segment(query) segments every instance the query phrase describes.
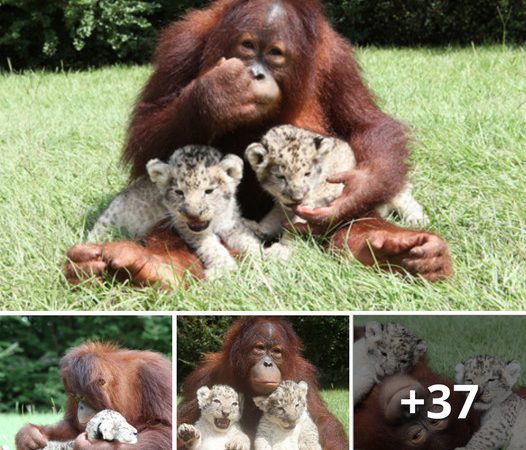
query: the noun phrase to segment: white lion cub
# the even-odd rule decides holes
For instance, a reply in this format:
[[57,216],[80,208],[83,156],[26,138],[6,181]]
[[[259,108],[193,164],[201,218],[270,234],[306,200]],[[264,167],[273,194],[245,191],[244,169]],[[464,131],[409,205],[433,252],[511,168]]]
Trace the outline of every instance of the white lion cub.
[[471,438],[467,445],[455,450],[496,450],[500,449],[513,450],[526,450],[526,401],[513,392],[513,387],[519,378],[521,370],[520,364],[516,361],[506,362],[497,357],[484,355],[472,358],[456,366],[456,383],[461,384],[470,384],[479,386],[473,409],[482,411],[481,426]]
[[175,151],[167,163],[154,159],[147,163],[148,179],[138,180],[115,198],[98,220],[88,237],[90,241],[96,240],[103,236],[110,226],[121,226],[136,235],[142,234],[164,218],[170,218],[172,225],[187,244],[194,248],[205,266],[205,275],[210,278],[235,267],[235,261],[221,241],[242,254],[260,254],[261,250],[260,241],[241,219],[235,192],[242,178],[243,162],[238,156],[232,154],[224,155],[213,147],[190,145]]
[[407,373],[427,351],[427,342],[417,338],[412,331],[397,323],[390,323],[382,324],[375,321],[365,323],[365,336],[355,342],[353,346],[353,400],[354,406],[363,399],[381,377],[392,375],[396,373]]
[[319,439],[318,429],[309,415],[307,409],[307,398],[308,384],[303,381],[297,382],[287,380],[282,382],[274,392],[267,397],[257,397],[253,399],[256,405],[263,413],[257,428],[255,443],[255,450],[321,450]]
[[201,416],[195,424],[181,424],[178,429],[178,437],[184,441],[186,450],[250,450],[250,439],[241,429],[239,422],[241,418],[243,396],[227,385],[214,385],[210,390],[206,385],[197,390],[197,398],[199,407],[201,411]]
[[[86,432],[89,440],[101,440],[118,442],[126,444],[136,444],[138,441],[137,434],[137,429],[130,425],[122,415],[116,411],[107,409],[99,412],[90,419],[86,426]],[[74,439],[69,441],[49,441],[47,445],[41,450],[73,450],[75,443]]]
[[[342,140],[328,137],[289,125],[282,125],[270,129],[263,137],[260,143],[254,143],[248,146],[245,152],[245,156],[255,173],[263,189],[272,195],[276,201],[274,208],[254,229],[261,234],[268,236],[277,236],[281,231],[281,222],[286,219],[294,222],[302,222],[294,214],[291,208],[296,205],[312,208],[326,206],[338,197],[343,192],[343,184],[327,183],[327,178],[338,173],[352,170],[356,165],[355,155],[350,146]],[[422,207],[413,197],[411,191],[412,186],[408,183],[389,203],[379,206],[376,210],[384,217],[395,209],[407,223],[413,225],[425,225],[429,222]]]

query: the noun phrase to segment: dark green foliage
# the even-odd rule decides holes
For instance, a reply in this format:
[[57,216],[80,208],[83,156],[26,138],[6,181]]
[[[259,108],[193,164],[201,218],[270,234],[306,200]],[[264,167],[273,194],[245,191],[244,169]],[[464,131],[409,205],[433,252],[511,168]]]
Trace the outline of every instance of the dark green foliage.
[[395,45],[422,45],[475,44],[515,42],[526,42],[526,0],[430,0],[424,2],[420,0],[387,0],[383,1],[355,0],[325,2],[331,17],[339,30],[355,43],[362,44]]
[[[321,388],[327,388],[339,387],[348,388],[349,368],[349,324],[348,317],[324,316],[295,316],[286,318],[293,324],[295,330],[304,344],[304,356],[317,367]],[[177,319],[177,380],[180,387],[186,376],[199,364],[204,354],[220,350],[223,340],[223,335],[235,318],[228,316],[184,316]]]
[[[158,30],[180,17],[188,10],[209,4],[209,0],[53,0],[44,2],[36,0],[0,0],[0,67],[24,68],[42,66],[50,68],[97,66],[118,62],[144,62],[150,59]],[[341,32],[356,44],[397,45],[435,45],[508,42],[522,43],[526,41],[526,0],[430,0],[425,2],[418,0],[326,0],[325,4],[332,21]]]
[[6,316],[0,318],[0,412],[13,412],[33,407],[41,411],[46,411],[53,407],[60,408],[64,406],[66,398],[59,375],[59,361],[67,350],[87,340],[109,341],[124,347],[158,351],[171,358],[171,317],[150,316],[146,317],[136,316],[66,316],[62,317],[46,316]]
[[[150,59],[158,30],[168,23],[181,17],[187,10],[207,5],[209,0],[53,0],[49,1],[29,0],[0,0],[0,67],[24,68],[42,66],[49,68],[95,66],[118,62],[144,62]],[[399,45],[435,45],[508,42],[522,43],[526,41],[526,0],[391,0],[326,0],[325,4],[332,21],[341,32],[356,44]]]

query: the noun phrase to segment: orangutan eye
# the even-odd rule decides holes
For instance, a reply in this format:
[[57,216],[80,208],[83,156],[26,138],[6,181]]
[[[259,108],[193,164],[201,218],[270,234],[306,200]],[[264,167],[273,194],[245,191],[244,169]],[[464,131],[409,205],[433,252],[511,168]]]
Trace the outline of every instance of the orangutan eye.
[[253,42],[249,40],[244,40],[241,45],[245,48],[251,50],[255,50],[255,47]]
[[273,56],[283,56],[283,54],[282,50],[276,47],[274,47],[270,49],[268,53]]

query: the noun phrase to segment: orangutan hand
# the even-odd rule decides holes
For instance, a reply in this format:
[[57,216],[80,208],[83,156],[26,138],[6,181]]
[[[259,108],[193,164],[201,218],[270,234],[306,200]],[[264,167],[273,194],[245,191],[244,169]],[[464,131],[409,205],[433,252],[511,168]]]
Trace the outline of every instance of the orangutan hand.
[[354,218],[356,215],[364,207],[358,196],[363,192],[370,181],[371,176],[367,170],[355,169],[350,171],[336,174],[327,178],[327,182],[335,184],[344,183],[344,188],[340,196],[331,202],[328,206],[311,209],[299,206],[293,208],[294,213],[308,222],[311,230],[314,234],[321,234],[331,226],[336,226],[340,223]]
[[440,237],[432,233],[394,227],[388,228],[371,229],[366,233],[359,229],[354,235],[352,228],[341,228],[333,237],[332,242],[333,246],[340,249],[347,246],[358,260],[367,265],[377,265],[381,268],[399,272],[404,272],[421,276],[429,281],[438,281],[451,277],[453,273],[452,261],[446,242]]
[[48,441],[47,437],[35,426],[31,424],[27,424],[20,429],[16,435],[15,440],[16,450],[35,450],[43,448],[47,445]]
[[67,254],[68,260],[65,264],[64,269],[65,276],[70,283],[77,284],[88,278],[94,277],[100,281],[105,273],[116,276],[120,280],[129,279],[136,286],[150,285],[159,282],[173,287],[179,284],[180,280],[171,268],[155,255],[148,251],[148,249],[134,242],[128,241],[114,241],[102,245],[96,244],[79,244],[72,247]]

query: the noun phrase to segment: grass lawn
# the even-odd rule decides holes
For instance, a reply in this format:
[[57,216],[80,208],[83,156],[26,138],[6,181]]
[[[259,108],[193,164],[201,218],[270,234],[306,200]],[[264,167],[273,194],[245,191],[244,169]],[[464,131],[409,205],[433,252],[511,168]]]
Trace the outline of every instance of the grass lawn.
[[17,414],[10,414],[0,413],[0,446],[6,446],[11,450],[15,449],[14,439],[17,432],[23,425],[29,422],[40,425],[52,424],[58,422],[62,416],[58,414],[49,413]]
[[349,391],[341,389],[336,389],[332,390],[327,390],[321,391],[322,398],[325,400],[329,409],[338,419],[343,424],[345,429],[348,434],[349,432],[349,413],[350,409],[349,396]]
[[[363,325],[370,320],[375,320],[381,322],[397,322],[411,329],[418,337],[426,340],[428,344],[427,356],[430,366],[439,373],[453,379],[455,375],[455,366],[459,362],[477,355],[484,354],[498,356],[505,360],[517,360],[523,368],[526,367],[526,336],[524,332],[526,325],[526,316],[382,316],[354,316],[354,325]],[[523,369],[518,385],[526,385],[526,373]]]
[[160,293],[155,287],[140,291],[110,282],[102,286],[86,285],[73,290],[65,281],[60,270],[67,247],[83,241],[95,215],[125,185],[126,171],[118,164],[127,121],[134,99],[150,72],[150,67],[115,67],[78,73],[27,73],[23,75],[0,74],[0,234],[0,310],[170,310],[174,309],[249,310],[338,310],[439,310],[458,309],[471,310],[520,309],[526,299],[526,209],[523,204],[526,190],[526,49],[493,47],[437,50],[362,49],[357,52],[368,81],[384,109],[414,126],[416,140],[412,157],[414,192],[431,217],[431,229],[447,238],[455,261],[456,277],[448,283],[408,282],[395,275],[377,273],[354,262],[328,256],[312,243],[298,240],[295,257],[285,266],[275,264],[256,266],[246,263],[233,277],[212,283],[193,283],[186,292]]

